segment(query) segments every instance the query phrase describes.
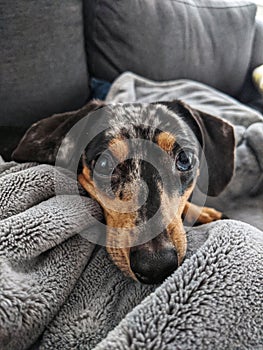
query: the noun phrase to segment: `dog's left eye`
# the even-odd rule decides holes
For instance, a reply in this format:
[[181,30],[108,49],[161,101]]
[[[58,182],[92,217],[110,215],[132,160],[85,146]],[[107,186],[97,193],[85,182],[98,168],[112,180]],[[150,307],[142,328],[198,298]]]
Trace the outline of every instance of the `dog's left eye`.
[[188,171],[192,169],[194,165],[194,156],[192,152],[188,150],[182,150],[177,154],[176,159],[176,166],[179,171],[183,172]]
[[95,169],[96,173],[100,175],[107,176],[111,175],[112,172],[114,168],[114,166],[112,158],[108,155],[101,155],[97,160],[95,164]]

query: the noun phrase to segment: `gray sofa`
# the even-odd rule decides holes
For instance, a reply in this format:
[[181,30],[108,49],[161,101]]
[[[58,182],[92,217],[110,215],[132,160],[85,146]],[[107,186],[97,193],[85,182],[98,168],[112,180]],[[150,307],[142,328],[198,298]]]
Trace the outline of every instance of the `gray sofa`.
[[2,0],[1,31],[1,78],[0,151],[5,159],[9,159],[11,151],[27,127],[34,122],[52,114],[75,109],[81,106],[93,96],[90,88],[92,76],[111,82],[122,73],[128,70],[153,80],[160,81],[186,78],[206,84],[220,90],[241,101],[263,111],[262,98],[254,87],[251,78],[252,70],[263,62],[263,23],[255,18],[256,6],[245,0],[241,3],[236,1],[202,0],[195,2],[191,0],[185,2],[177,0],[162,2],[158,0],[115,1],[101,0],[37,1],[21,1],[11,2]]

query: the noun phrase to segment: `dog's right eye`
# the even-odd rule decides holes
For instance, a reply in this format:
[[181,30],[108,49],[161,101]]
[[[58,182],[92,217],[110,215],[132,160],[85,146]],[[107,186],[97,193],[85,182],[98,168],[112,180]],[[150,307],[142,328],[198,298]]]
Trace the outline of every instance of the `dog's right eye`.
[[94,170],[98,175],[109,176],[111,175],[113,170],[114,170],[114,164],[112,159],[109,155],[105,154],[98,157],[95,164]]

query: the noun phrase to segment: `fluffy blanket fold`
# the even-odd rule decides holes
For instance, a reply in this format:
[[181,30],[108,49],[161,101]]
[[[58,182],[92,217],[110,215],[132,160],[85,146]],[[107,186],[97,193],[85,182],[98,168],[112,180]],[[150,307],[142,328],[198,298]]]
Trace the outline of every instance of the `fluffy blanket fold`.
[[[262,259],[263,233],[252,226],[236,221],[224,221],[187,230],[188,248],[187,257],[183,265],[159,287],[142,285],[126,277],[112,264],[103,248],[97,249],[80,235],[82,231],[92,226],[94,222],[87,222],[87,210],[99,220],[102,214],[96,203],[88,198],[81,199],[71,193],[71,180],[62,174],[60,179],[66,192],[54,197],[54,168],[47,165],[41,165],[8,163],[0,166],[0,186],[2,194],[0,204],[1,219],[0,224],[0,339],[1,349],[69,349],[91,349],[97,345],[97,349],[244,349],[259,349],[262,344],[262,320],[263,264]],[[106,334],[116,326],[113,332]]]
[[[88,198],[80,198],[71,193],[71,179],[61,174],[60,180],[66,192],[54,197],[54,172],[59,170],[47,165],[7,163],[0,166],[0,184],[1,192],[0,211],[1,215],[0,228],[0,285],[0,339],[1,349],[50,349],[91,349],[97,345],[97,349],[213,349],[259,349],[262,344],[262,308],[261,299],[263,291],[263,264],[262,259],[263,233],[250,225],[231,220],[189,229],[187,234],[189,243],[187,257],[183,265],[159,287],[142,285],[126,277],[112,264],[103,248],[97,249],[79,234],[84,230],[93,226],[94,222],[87,222],[87,210],[99,220],[102,214],[96,203]],[[106,334],[116,326],[113,332]],[[146,296],[145,300],[135,308]]]
[[[96,221],[102,219],[101,209],[91,198],[75,195],[75,180],[69,175],[50,165],[6,163],[0,161],[0,350],[35,349],[159,349],[263,349],[263,309],[262,305],[263,285],[263,232],[257,228],[241,221],[227,220],[187,229],[188,245],[187,255],[183,264],[161,286],[149,286],[138,283],[124,276],[110,260],[104,248],[96,247],[88,241],[83,233],[87,230],[94,230],[94,234],[100,234],[96,229]],[[246,201],[250,204],[251,212],[245,207],[247,221],[254,221],[261,229],[262,196],[251,197],[252,186],[247,186],[242,201],[238,189],[246,179],[241,176],[239,185],[234,181],[234,188],[222,197],[220,202],[223,206],[230,200],[240,206]],[[260,161],[256,155],[253,159],[255,165],[249,181],[260,179]],[[243,133],[254,123],[262,123],[260,115],[255,113],[253,121],[244,126]],[[245,175],[240,159],[241,153],[237,153],[240,175]],[[61,186],[58,192],[53,181],[56,176]],[[250,217],[252,210],[256,214]]]

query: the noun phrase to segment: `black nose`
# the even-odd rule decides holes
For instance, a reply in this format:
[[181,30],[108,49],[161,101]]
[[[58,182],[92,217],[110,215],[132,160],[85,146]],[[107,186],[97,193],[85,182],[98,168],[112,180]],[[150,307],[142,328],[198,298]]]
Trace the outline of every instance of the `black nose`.
[[178,266],[178,260],[176,251],[172,248],[166,248],[159,251],[153,253],[148,251],[145,249],[137,249],[135,247],[130,250],[130,263],[131,269],[134,273],[137,279],[141,282],[147,284],[156,284],[160,283],[175,270]]

